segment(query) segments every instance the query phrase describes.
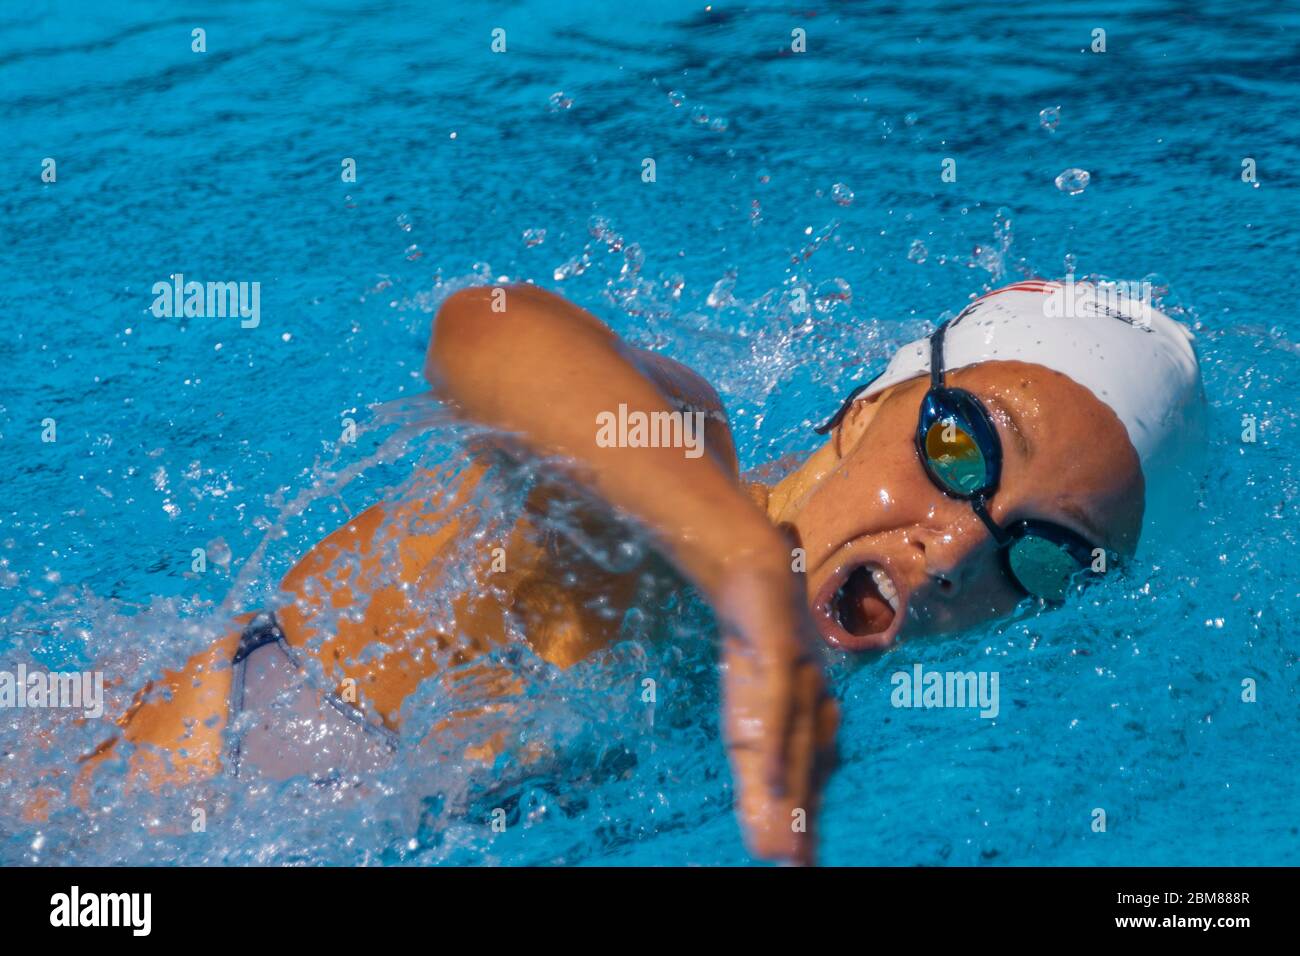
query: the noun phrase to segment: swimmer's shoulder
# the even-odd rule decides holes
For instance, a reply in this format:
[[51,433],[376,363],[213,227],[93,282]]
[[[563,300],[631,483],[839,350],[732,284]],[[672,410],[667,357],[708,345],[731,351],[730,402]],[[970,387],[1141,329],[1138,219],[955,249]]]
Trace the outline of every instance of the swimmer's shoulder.
[[705,378],[685,364],[662,354],[629,347],[628,355],[641,373],[651,380],[678,410],[686,413],[697,412],[704,414],[706,448],[715,455],[733,477],[738,476],[738,461],[734,441],[721,397]]
[[730,428],[720,396],[705,378],[686,365],[665,355],[630,346],[598,317],[560,295],[527,283],[501,286],[479,286],[460,290],[448,297],[438,311],[426,366],[426,378],[437,387],[437,366],[454,364],[453,352],[464,361],[493,362],[490,336],[528,335],[533,349],[533,360],[544,365],[564,361],[571,335],[594,336],[616,349],[643,376],[651,381],[678,411],[703,413],[705,424],[705,446],[734,477],[738,472],[738,463]]

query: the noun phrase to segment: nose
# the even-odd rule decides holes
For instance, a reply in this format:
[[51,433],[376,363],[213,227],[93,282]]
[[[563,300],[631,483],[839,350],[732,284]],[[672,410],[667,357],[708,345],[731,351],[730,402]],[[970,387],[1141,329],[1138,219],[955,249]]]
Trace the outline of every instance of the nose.
[[909,534],[909,544],[919,554],[926,578],[946,597],[956,597],[976,574],[980,563],[987,556],[994,544],[991,535],[975,514],[970,512],[938,527],[918,525]]

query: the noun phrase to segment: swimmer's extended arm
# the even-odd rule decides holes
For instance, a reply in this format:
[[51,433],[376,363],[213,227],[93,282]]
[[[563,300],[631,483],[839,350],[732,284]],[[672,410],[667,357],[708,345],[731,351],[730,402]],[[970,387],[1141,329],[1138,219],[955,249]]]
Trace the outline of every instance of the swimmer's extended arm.
[[[635,517],[653,533],[665,555],[711,599],[725,633],[727,734],[740,792],[740,813],[753,852],[768,858],[810,860],[812,852],[811,826],[836,722],[833,702],[827,697],[813,628],[801,585],[792,573],[790,546],[736,482],[734,449],[711,438],[710,453],[690,458],[682,447],[607,447],[596,439],[602,415],[672,412],[717,398],[694,377],[626,346],[600,320],[558,296],[530,286],[466,289],[448,298],[438,313],[424,371],[431,386],[469,418],[515,435],[536,453],[572,461],[574,476],[616,508]],[[795,825],[807,819],[807,832]]]

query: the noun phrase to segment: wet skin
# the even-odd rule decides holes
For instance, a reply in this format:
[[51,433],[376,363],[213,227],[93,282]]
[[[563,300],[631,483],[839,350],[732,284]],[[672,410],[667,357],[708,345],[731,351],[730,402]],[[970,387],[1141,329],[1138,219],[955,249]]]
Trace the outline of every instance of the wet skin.
[[[793,525],[807,552],[807,592],[824,637],[833,645],[855,650],[885,648],[901,637],[957,631],[1007,615],[1024,597],[1003,571],[995,541],[967,502],[946,496],[926,477],[914,441],[919,409],[930,382],[925,378],[902,383],[876,398],[857,402],[823,447],[769,494],[767,510],[772,520]],[[1092,544],[1126,556],[1132,552],[1141,526],[1144,490],[1141,469],[1122,422],[1090,392],[1058,372],[1018,362],[990,362],[948,373],[947,384],[975,393],[993,416],[1003,450],[1002,477],[989,505],[992,517],[1003,528],[1020,519],[1047,520],[1079,533]],[[857,615],[858,633],[846,632],[829,606],[854,570],[864,565],[885,571],[898,594],[899,614],[873,594],[871,613]]]
[[[593,317],[558,297],[530,287],[510,287],[508,314],[493,313],[486,288],[451,296],[438,315],[427,372],[436,392],[466,416],[521,436],[503,453],[542,452],[574,460],[573,472],[537,487],[507,541],[487,544],[476,576],[495,587],[453,597],[454,641],[412,609],[436,597],[444,583],[440,561],[475,525],[473,510],[460,507],[497,449],[430,498],[372,507],[318,544],[283,580],[286,603],[276,611],[289,643],[315,656],[337,688],[354,679],[363,706],[397,729],[401,704],[420,683],[511,639],[513,622],[544,660],[565,667],[618,639],[620,613],[635,603],[648,573],[665,588],[689,582],[715,607],[722,629],[727,735],[747,840],[757,856],[806,862],[812,859],[812,833],[790,833],[791,811],[814,813],[831,760],[838,713],[825,688],[816,645],[873,650],[905,636],[957,630],[1006,613],[1021,599],[1001,570],[989,534],[966,503],[947,498],[929,482],[912,440],[925,381],[908,382],[855,405],[825,443],[794,472],[770,487],[741,481],[730,431],[711,418],[703,457],[692,462],[677,449],[601,449],[594,446],[594,411],[617,407],[722,409],[714,390],[683,365],[626,347]],[[971,390],[991,407],[1004,445],[1003,480],[990,508],[999,523],[1030,517],[1055,521],[1114,551],[1131,551],[1141,522],[1142,480],[1135,455],[1118,418],[1088,392],[1056,372],[1017,363],[990,363],[950,374],[949,383]],[[118,724],[132,744],[131,770],[150,785],[197,779],[219,771],[235,632],[144,690]],[[607,519],[609,506],[635,518],[651,533],[660,551],[624,573],[604,571],[544,533],[540,517],[576,480],[583,486],[583,519],[594,532],[623,533]],[[844,582],[864,564],[885,570],[898,592],[901,612],[893,615],[875,588],[857,588],[847,599],[862,606],[844,628]],[[489,758],[502,746],[500,735],[464,738],[466,756]],[[361,592],[369,598],[356,622],[327,612],[351,606]],[[806,551],[806,575],[790,573],[792,538]],[[109,741],[83,763],[81,781],[114,750]],[[484,680],[508,689],[512,674],[485,667]],[[504,547],[508,571],[492,570],[490,547]],[[590,611],[593,597],[601,597],[613,614]],[[438,532],[410,533],[414,518]]]

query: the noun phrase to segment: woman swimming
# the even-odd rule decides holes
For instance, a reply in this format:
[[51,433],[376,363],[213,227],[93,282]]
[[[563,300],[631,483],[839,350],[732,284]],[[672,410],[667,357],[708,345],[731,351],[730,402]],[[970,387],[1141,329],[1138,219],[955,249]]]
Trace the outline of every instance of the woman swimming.
[[[220,772],[341,777],[382,765],[392,751],[403,701],[426,679],[507,642],[516,625],[540,658],[564,667],[619,639],[621,613],[636,603],[647,577],[675,586],[658,562],[666,559],[715,608],[723,638],[725,729],[738,789],[738,810],[752,852],[764,858],[810,861],[813,818],[832,754],[839,714],[825,687],[818,645],[857,651],[888,648],[901,638],[957,631],[1007,614],[1028,598],[1054,606],[1134,552],[1161,477],[1194,432],[1201,390],[1197,361],[1184,328],[1143,302],[1106,295],[1094,285],[1023,282],[982,296],[929,338],[906,346],[821,429],[828,439],[792,472],[770,485],[743,481],[721,401],[710,386],[681,363],[625,345],[593,315],[537,287],[473,288],[447,298],[436,317],[424,372],[435,394],[464,417],[502,436],[437,498],[374,506],[323,540],[286,575],[284,605],[241,622],[245,626],[142,691],[119,723],[134,780],[181,783]],[[454,628],[436,625],[414,609],[448,582],[442,562],[475,520],[460,507],[494,455],[544,457],[554,477],[537,482],[505,545],[506,569],[494,570],[486,553],[478,580],[495,571],[493,592],[468,588],[453,599]],[[612,526],[614,512],[634,518],[653,538],[658,553],[618,572],[599,567],[543,529],[541,517],[557,500],[572,503],[591,529]],[[682,426],[679,441],[610,440],[609,418],[630,419],[664,421],[677,414],[703,424],[703,454]],[[300,680],[307,654],[331,686],[313,689]],[[85,759],[81,782],[115,751],[115,738]],[[467,740],[465,754],[490,759],[501,741]],[[510,687],[509,668],[483,664],[484,681]]]

